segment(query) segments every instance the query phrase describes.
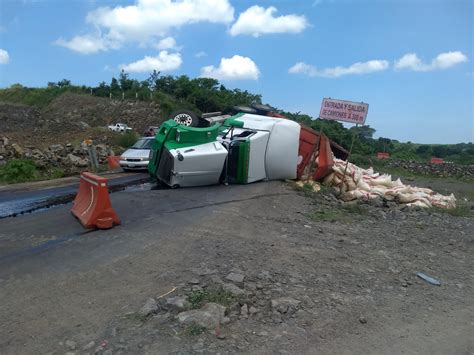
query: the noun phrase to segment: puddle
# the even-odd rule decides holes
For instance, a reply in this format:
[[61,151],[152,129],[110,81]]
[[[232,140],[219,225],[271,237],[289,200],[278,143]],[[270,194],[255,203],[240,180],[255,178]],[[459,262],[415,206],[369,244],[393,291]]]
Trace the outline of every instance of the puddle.
[[10,217],[15,217],[23,214],[42,211],[70,202],[75,198],[75,194],[68,194],[64,195],[46,198],[28,198],[9,201],[0,203],[0,219]]
[[[53,189],[46,191],[31,192],[32,197],[18,198],[0,202],[0,219],[4,218],[13,217],[29,213],[35,213],[44,211],[73,201],[77,192],[77,186],[72,187]],[[148,181],[150,179],[142,179],[140,180],[130,181],[109,186],[109,192],[112,193],[121,191],[126,192],[131,192],[148,191],[164,188]]]
[[144,183],[135,185],[127,186],[120,191],[130,192],[143,191],[148,191],[156,189],[154,188],[156,184],[154,184],[147,182],[149,183]]

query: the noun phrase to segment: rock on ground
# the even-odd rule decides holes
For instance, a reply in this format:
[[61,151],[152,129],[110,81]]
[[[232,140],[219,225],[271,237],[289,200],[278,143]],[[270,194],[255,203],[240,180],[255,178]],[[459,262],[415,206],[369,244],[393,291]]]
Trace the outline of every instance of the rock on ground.
[[152,298],[149,298],[141,309],[140,308],[139,314],[145,317],[150,315],[150,314],[154,313],[158,310],[158,306],[156,300]]
[[175,296],[166,299],[166,305],[171,308],[173,308],[177,310],[184,310],[189,304],[189,303],[186,296]]
[[242,283],[244,280],[245,276],[239,273],[231,272],[226,277],[226,279],[235,283]]
[[271,300],[271,304],[272,308],[273,309],[281,313],[293,313],[298,309],[301,302],[292,298],[287,297],[284,297],[280,298]]
[[204,327],[208,329],[213,329],[220,324],[225,315],[226,307],[215,303],[207,303],[200,309],[196,310],[192,310],[184,312],[178,314],[178,321],[183,324],[187,325],[196,324],[200,326]]

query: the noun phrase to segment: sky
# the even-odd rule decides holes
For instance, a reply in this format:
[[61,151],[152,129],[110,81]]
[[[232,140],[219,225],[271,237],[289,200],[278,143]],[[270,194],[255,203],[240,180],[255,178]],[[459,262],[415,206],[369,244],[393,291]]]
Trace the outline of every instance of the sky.
[[49,82],[66,78],[79,85],[96,85],[102,81],[108,82],[123,69],[136,79],[145,80],[154,68],[165,75],[187,75],[191,77],[214,77],[227,87],[245,89],[262,95],[264,102],[286,111],[306,113],[317,118],[323,97],[370,103],[366,123],[377,130],[375,136],[419,143],[457,143],[474,141],[474,76],[473,53],[474,9],[473,0],[170,0],[0,0],[0,88],[17,83],[31,87],[45,86]]

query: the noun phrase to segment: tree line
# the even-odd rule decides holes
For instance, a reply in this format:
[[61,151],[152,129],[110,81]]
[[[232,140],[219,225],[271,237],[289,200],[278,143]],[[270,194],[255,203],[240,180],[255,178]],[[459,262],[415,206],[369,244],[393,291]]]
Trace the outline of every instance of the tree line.
[[[220,111],[229,112],[233,106],[246,106],[262,103],[262,96],[238,89],[229,89],[217,80],[210,78],[190,78],[185,75],[178,76],[164,75],[157,71],[153,71],[147,79],[141,81],[131,78],[129,74],[122,70],[118,78],[112,77],[110,83],[102,81],[96,86],[81,86],[73,85],[67,78],[57,82],[49,82],[45,88],[28,88],[18,84],[14,84],[9,88],[0,90],[0,101],[15,102],[42,107],[46,106],[56,97],[65,92],[70,92],[93,95],[98,97],[118,99],[129,99],[147,101],[154,101],[160,104],[164,117],[178,109],[189,109],[199,113]],[[320,120],[300,112],[288,112],[275,107],[275,111],[293,120],[319,131],[323,124],[323,132],[331,139],[348,149],[354,136],[353,153],[362,156],[369,156],[374,155],[378,152],[388,152],[395,158],[424,161],[434,156],[462,164],[474,164],[474,146],[473,142],[448,145],[440,145],[418,144],[410,142],[404,143],[386,137],[373,138],[376,130],[369,126],[345,128],[342,123],[336,121]]]

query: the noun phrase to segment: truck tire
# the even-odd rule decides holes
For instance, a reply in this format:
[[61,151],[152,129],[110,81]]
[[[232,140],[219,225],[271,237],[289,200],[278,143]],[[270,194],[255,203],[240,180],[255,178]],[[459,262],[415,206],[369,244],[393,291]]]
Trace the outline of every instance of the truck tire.
[[268,106],[269,105],[259,104],[253,104],[252,106],[259,114],[266,115],[267,113],[272,111],[272,107]]
[[232,108],[235,113],[244,113],[255,114],[258,112],[255,109],[247,106],[235,106]]
[[172,113],[170,118],[182,125],[187,126],[195,127],[199,125],[199,119],[195,113],[191,111],[177,111]]

